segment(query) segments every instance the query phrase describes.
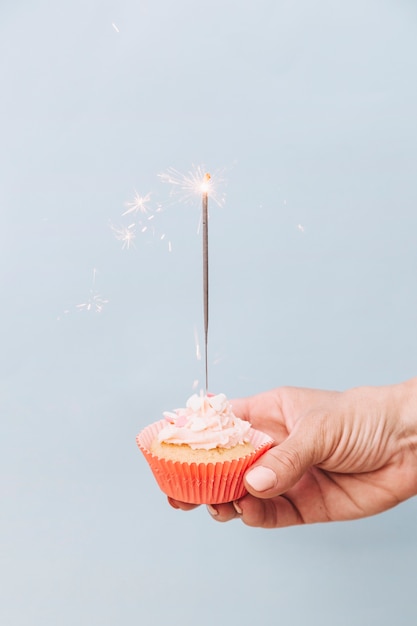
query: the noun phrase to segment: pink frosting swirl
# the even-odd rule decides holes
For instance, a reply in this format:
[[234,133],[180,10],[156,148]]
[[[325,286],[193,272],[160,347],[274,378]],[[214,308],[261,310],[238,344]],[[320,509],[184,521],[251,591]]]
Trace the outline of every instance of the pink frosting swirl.
[[213,449],[217,447],[230,448],[249,441],[248,433],[251,427],[250,423],[239,418],[233,414],[232,407],[224,394],[209,396],[199,396],[195,394],[188,399],[185,408],[179,408],[172,412],[164,412],[164,416],[168,423],[158,434],[158,441],[172,444],[187,444],[193,449]]

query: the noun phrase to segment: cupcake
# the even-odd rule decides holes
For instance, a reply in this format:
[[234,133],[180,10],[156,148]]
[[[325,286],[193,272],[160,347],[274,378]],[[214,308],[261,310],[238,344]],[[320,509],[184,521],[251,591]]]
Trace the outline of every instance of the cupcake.
[[227,502],[241,498],[246,492],[243,482],[244,473],[273,443],[272,439],[263,433],[252,428],[250,423],[235,416],[231,405],[224,394],[201,396],[195,394],[188,399],[186,407],[170,412],[165,412],[163,419],[146,427],[137,437],[137,444],[148,462],[161,490],[168,496],[181,501],[196,504],[213,504]]

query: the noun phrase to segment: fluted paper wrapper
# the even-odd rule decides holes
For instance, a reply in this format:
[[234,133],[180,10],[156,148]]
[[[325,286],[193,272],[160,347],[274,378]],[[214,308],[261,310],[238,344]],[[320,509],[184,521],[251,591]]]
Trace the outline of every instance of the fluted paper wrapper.
[[252,452],[236,460],[213,463],[193,463],[168,460],[157,456],[150,452],[151,445],[158,433],[166,424],[166,420],[161,420],[146,427],[136,438],[137,443],[148,463],[161,490],[167,495],[177,500],[194,504],[216,504],[234,501],[248,493],[243,484],[243,478],[246,471],[258,458],[272,446],[273,442],[271,438],[260,431],[251,428],[249,432],[249,439],[254,448]]

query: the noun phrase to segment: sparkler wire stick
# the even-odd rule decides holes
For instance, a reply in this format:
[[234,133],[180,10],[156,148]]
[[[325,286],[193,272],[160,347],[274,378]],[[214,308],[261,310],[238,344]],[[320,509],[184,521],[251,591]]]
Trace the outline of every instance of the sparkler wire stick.
[[205,383],[206,395],[208,391],[208,334],[209,300],[208,264],[208,193],[207,184],[210,179],[210,174],[206,173],[204,177],[204,183],[202,197],[202,226],[203,248],[203,292],[204,314],[204,336],[205,358]]

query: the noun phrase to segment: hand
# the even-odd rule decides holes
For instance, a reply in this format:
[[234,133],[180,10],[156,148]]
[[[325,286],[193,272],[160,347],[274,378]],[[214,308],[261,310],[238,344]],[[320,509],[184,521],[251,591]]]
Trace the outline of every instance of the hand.
[[[235,414],[271,436],[276,444],[249,469],[245,476],[245,484],[249,493],[236,502],[208,506],[208,510],[217,521],[226,521],[239,517],[246,525],[268,528],[282,527],[296,524],[355,519],[379,513],[417,494],[417,378],[402,384],[384,387],[362,387],[342,392],[323,391],[286,387],[232,402]],[[170,505],[187,511],[195,506],[169,499]]]

